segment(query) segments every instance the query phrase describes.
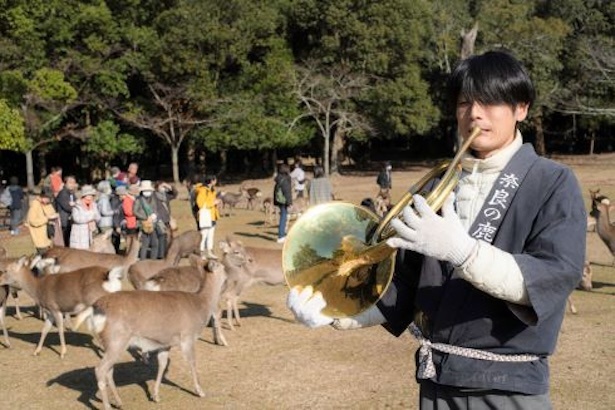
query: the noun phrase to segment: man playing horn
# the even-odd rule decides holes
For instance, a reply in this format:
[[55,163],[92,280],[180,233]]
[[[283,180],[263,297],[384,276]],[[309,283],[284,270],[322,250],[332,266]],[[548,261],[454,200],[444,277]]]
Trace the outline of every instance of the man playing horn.
[[407,329],[420,341],[416,378],[420,385],[420,409],[484,409],[489,408],[550,409],[548,357],[553,354],[565,311],[567,298],[580,280],[584,262],[586,211],[577,180],[569,168],[537,155],[530,144],[524,144],[517,124],[525,120],[535,97],[534,87],[522,64],[507,52],[493,51],[461,61],[450,78],[448,91],[451,104],[455,109],[458,135],[465,139],[476,126],[481,130],[462,159],[462,173],[456,194],[451,194],[438,214],[431,210],[422,196],[414,195],[414,210],[407,206],[401,219],[390,222],[397,234],[386,243],[398,250],[396,268],[392,282],[378,303],[354,317],[333,319],[320,312],[326,303],[321,294],[308,287],[290,289],[288,306],[298,320],[310,327],[329,325],[341,330],[380,325],[397,337]]

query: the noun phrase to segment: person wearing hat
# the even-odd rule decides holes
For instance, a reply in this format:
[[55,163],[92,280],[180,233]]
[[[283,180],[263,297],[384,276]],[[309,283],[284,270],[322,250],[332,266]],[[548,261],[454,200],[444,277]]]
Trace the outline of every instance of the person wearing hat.
[[135,200],[133,208],[134,215],[136,216],[141,234],[141,249],[139,253],[140,259],[155,259],[164,258],[165,255],[159,255],[159,236],[165,234],[159,217],[161,205],[160,201],[154,193],[155,190],[151,180],[143,180],[140,184],[140,194]]
[[30,233],[31,238],[38,254],[41,255],[53,245],[52,239],[48,235],[49,231],[47,226],[58,220],[59,216],[51,203],[53,195],[50,189],[46,188],[42,189],[39,188],[33,192],[35,196],[30,205],[25,221]]
[[71,229],[70,238],[70,247],[77,249],[89,249],[91,245],[93,234],[97,229],[97,222],[102,219],[94,198],[97,193],[96,189],[91,185],[84,185],[80,192],[81,196],[76,202],[72,210],[72,220],[73,224]]

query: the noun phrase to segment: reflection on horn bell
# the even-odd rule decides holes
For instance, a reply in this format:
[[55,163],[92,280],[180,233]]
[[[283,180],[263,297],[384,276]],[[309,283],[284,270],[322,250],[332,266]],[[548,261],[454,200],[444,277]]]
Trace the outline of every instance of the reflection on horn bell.
[[284,274],[289,287],[304,287],[309,285],[322,293],[327,304],[322,313],[337,318],[353,316],[369,308],[381,298],[389,285],[393,276],[396,250],[387,246],[385,240],[394,234],[388,223],[399,215],[404,207],[412,204],[412,196],[422,191],[426,184],[435,179],[441,179],[433,190],[425,194],[426,201],[434,211],[439,210],[446,198],[458,183],[461,156],[480,133],[480,128],[475,128],[451,161],[435,167],[415,184],[382,219],[366,208],[346,202],[335,202],[314,206],[298,219],[289,231],[284,247],[282,261]]

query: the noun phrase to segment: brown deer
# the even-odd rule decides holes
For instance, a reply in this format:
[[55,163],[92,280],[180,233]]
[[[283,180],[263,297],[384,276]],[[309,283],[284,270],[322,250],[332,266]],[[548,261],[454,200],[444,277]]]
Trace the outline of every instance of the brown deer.
[[0,285],[7,285],[18,286],[26,292],[47,314],[39,342],[33,354],[38,355],[42,349],[46,337],[54,322],[58,328],[61,346],[60,357],[64,357],[66,353],[66,346],[64,336],[64,322],[63,313],[74,314],[82,311],[93,304],[97,299],[106,294],[120,290],[121,286],[122,267],[115,267],[110,270],[102,267],[89,267],[57,275],[36,276],[30,267],[37,262],[38,256],[31,260],[23,256],[17,262],[11,263],[4,274],[0,275]]
[[169,350],[175,346],[180,346],[184,357],[189,364],[197,396],[201,397],[205,395],[197,376],[194,344],[216,310],[225,277],[224,268],[219,262],[209,260],[206,273],[200,289],[197,293],[174,291],[151,292],[142,290],[117,292],[102,297],[77,317],[76,328],[87,318],[91,328],[99,337],[105,352],[103,358],[95,369],[97,384],[105,409],[110,410],[111,406],[107,391],[109,385],[117,406],[123,406],[113,379],[113,367],[127,348],[132,345],[139,348],[144,352],[157,352],[158,370],[152,396],[155,402],[159,402],[159,389],[162,377],[168,364]]
[[165,258],[160,260],[154,260],[148,259],[144,260],[140,260],[132,264],[128,269],[128,278],[135,289],[142,289],[145,281],[149,278],[155,275],[162,270],[166,268],[178,265],[182,257],[198,253],[201,239],[201,233],[195,230],[191,230],[183,233],[173,240]]
[[139,252],[140,244],[139,240],[134,240],[131,244],[128,254],[124,255],[99,253],[86,250],[63,247],[54,247],[46,251],[43,256],[45,258],[51,258],[55,260],[56,264],[56,273],[62,273],[69,272],[87,267],[94,266],[104,267],[108,270],[115,267],[122,267],[124,272],[127,271],[128,267],[137,261]]
[[608,199],[604,199],[599,202],[595,200],[593,201],[596,206],[596,231],[598,235],[608,248],[613,258],[612,264],[615,265],[615,225],[611,222],[610,215],[610,203]]

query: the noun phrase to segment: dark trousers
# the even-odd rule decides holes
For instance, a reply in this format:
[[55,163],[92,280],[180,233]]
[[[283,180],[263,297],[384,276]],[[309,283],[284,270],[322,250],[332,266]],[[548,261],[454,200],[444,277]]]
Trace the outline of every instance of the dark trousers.
[[158,237],[155,231],[147,235],[141,231],[141,246],[139,254],[139,258],[142,260],[144,259],[148,259],[148,250],[149,252],[149,259],[158,259]]
[[72,225],[73,224],[69,222],[66,226],[62,226],[62,234],[65,248],[70,246],[70,237]]
[[512,392],[493,390],[466,389],[449,386],[440,385],[429,381],[423,381],[420,385],[420,410],[548,410],[552,409],[551,403],[548,394],[538,395],[528,395]]

